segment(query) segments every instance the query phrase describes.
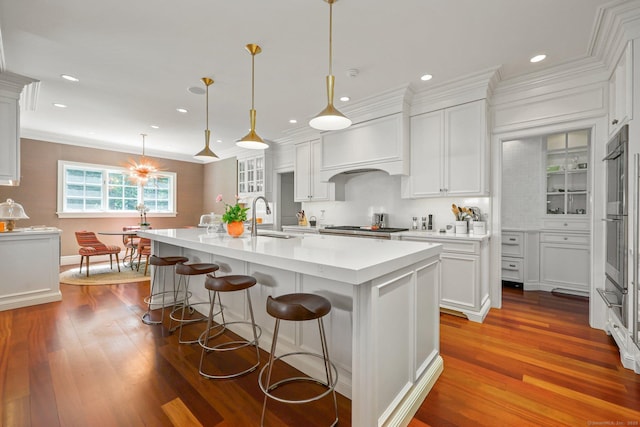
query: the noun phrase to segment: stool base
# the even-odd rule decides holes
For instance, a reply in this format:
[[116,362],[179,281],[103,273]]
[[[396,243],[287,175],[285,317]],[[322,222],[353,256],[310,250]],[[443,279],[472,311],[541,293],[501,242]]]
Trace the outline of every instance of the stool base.
[[[202,349],[199,372],[202,376],[212,379],[226,379],[235,378],[249,373],[254,371],[259,367],[260,363],[259,347],[258,343],[262,333],[260,326],[251,323],[247,321],[233,321],[208,327],[200,336],[198,341]],[[222,375],[218,375],[206,372],[203,368],[206,353],[235,351],[249,346],[255,347],[256,351],[256,363],[243,371]],[[223,334],[226,331],[228,326],[234,324],[245,324],[255,328],[254,332],[255,336],[251,341],[243,339],[223,342],[219,344],[211,346],[208,342]],[[211,336],[209,333],[219,330]]]

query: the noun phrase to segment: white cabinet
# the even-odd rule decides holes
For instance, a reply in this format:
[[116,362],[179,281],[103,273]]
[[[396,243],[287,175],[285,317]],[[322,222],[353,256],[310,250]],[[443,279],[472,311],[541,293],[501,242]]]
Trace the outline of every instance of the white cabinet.
[[271,157],[270,153],[264,151],[259,154],[245,157],[238,157],[237,173],[238,187],[238,195],[241,200],[248,203],[255,197],[262,196],[270,197],[271,189]]
[[485,196],[489,194],[488,165],[488,151],[486,113],[486,100],[479,100],[453,107],[411,117],[410,121],[411,137],[411,167],[410,176],[403,180],[403,197],[478,196]]
[[589,208],[588,197],[590,189],[588,175],[590,165],[589,154],[590,130],[577,130],[549,135],[545,139],[545,150],[546,185],[545,192],[546,196],[544,210],[544,214],[564,217],[568,216],[583,217],[589,214]]
[[632,43],[630,40],[623,51],[621,56],[613,70],[612,74],[609,81],[609,135],[612,136],[618,129],[632,118],[632,71],[633,67],[632,60]]
[[483,322],[490,308],[489,287],[489,239],[473,240],[468,240],[456,238],[449,238],[405,236],[400,236],[401,240],[420,241],[442,244],[444,249],[441,254],[440,307],[446,311],[451,311],[462,314],[472,321]]
[[7,72],[0,74],[0,153],[0,185],[18,185],[20,178],[20,138],[19,134],[20,122],[20,110],[19,101],[22,90],[26,85],[36,81],[26,77]]
[[335,183],[331,182],[320,182],[320,171],[322,151],[322,145],[320,140],[311,141],[295,144],[294,148],[295,152],[294,173],[294,196],[295,202],[320,201],[327,201],[336,200],[335,193]]
[[524,232],[502,232],[502,257],[501,262],[502,280],[511,282],[524,283]]
[[543,290],[561,289],[571,291],[576,291],[580,294],[590,294],[590,249],[589,242],[590,238],[588,233],[550,232],[541,232],[540,237],[540,283]]

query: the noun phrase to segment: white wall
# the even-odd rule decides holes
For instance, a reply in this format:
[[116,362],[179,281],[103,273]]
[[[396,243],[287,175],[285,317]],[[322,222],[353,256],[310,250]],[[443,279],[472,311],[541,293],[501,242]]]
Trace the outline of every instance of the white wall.
[[373,212],[384,212],[387,216],[386,227],[403,227],[410,228],[412,216],[427,217],[429,213],[434,215],[434,228],[441,228],[455,220],[451,210],[451,204],[470,207],[479,207],[484,216],[489,214],[489,198],[448,198],[404,199],[400,198],[400,176],[391,176],[381,171],[362,173],[347,175],[345,185],[345,201],[337,202],[309,202],[301,203],[307,217],[314,216],[320,219],[322,210],[324,210],[325,224],[338,225],[370,225]]
[[502,146],[503,163],[502,176],[502,205],[501,210],[502,228],[517,228],[536,229],[541,227],[541,219],[543,212],[544,196],[541,190],[542,166],[542,141],[539,137],[504,142]]

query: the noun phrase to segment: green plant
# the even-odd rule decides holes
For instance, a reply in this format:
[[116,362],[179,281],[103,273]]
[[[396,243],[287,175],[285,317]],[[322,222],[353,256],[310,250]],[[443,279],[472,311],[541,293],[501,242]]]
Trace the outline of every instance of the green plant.
[[250,209],[243,207],[243,205],[237,202],[238,197],[236,196],[236,205],[230,205],[224,202],[221,194],[216,197],[216,202],[222,202],[224,203],[225,207],[225,211],[221,218],[224,223],[238,222],[243,222],[247,220],[247,216],[246,212]]

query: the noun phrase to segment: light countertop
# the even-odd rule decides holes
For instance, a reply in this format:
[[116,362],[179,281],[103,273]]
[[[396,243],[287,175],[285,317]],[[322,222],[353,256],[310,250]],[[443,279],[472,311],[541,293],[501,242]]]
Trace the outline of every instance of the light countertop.
[[395,233],[392,234],[392,239],[396,239],[404,237],[422,238],[429,239],[444,239],[474,241],[482,241],[490,239],[491,235],[488,231],[486,234],[475,234],[471,233],[465,234],[458,234],[452,233],[450,234],[433,231],[411,230],[413,231],[407,231]]
[[[311,275],[323,277],[352,284],[360,284],[428,258],[439,255],[442,245],[424,242],[413,242],[393,240],[366,239],[341,236],[319,235],[314,234],[294,235],[286,239],[260,235],[253,239],[248,232],[239,238],[233,238],[225,234],[208,234],[202,229],[191,228],[187,229],[154,229],[138,231],[139,235],[159,242],[241,260]],[[268,232],[275,235],[286,235],[286,233]]]
[[8,231],[0,232],[0,238],[5,237],[14,237],[31,235],[38,234],[59,234],[63,231],[55,227],[36,226],[32,227],[19,228],[17,227],[12,231]]

